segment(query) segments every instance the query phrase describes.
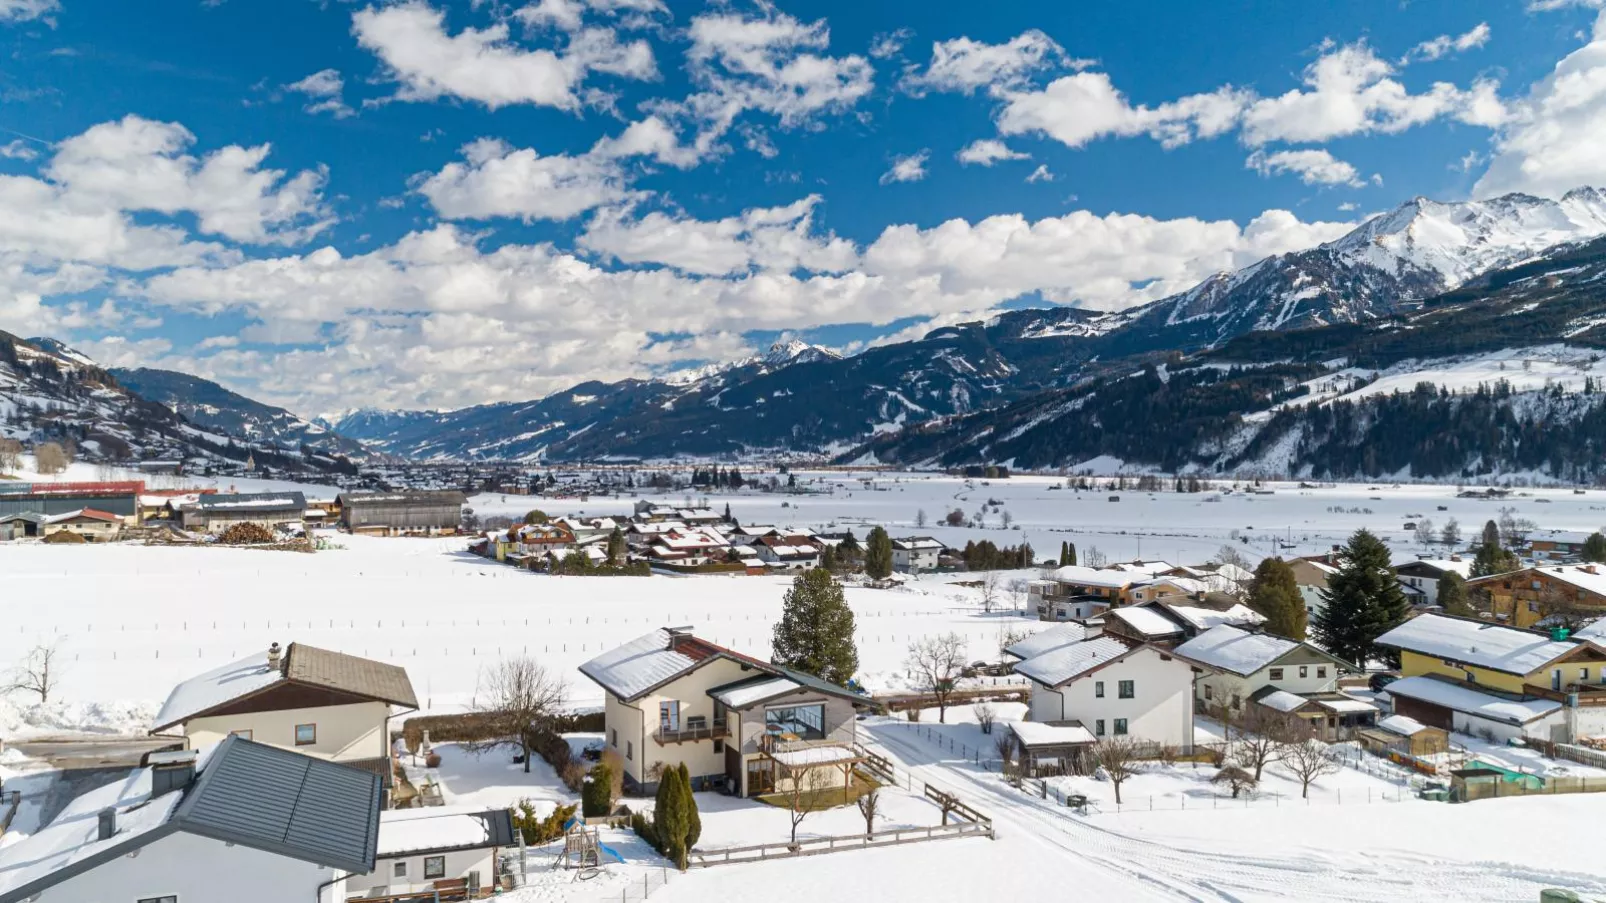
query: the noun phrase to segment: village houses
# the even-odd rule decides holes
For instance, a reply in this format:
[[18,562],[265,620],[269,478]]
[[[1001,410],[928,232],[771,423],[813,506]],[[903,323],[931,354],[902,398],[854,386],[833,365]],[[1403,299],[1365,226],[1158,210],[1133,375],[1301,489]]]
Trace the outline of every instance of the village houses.
[[1373,725],[1378,711],[1374,705],[1336,692],[1340,675],[1360,670],[1311,644],[1224,624],[1216,626],[1175,648],[1176,655],[1197,667],[1200,673],[1195,685],[1195,697],[1201,710],[1236,717],[1250,704],[1261,704],[1287,715],[1295,715],[1313,721],[1317,736],[1345,739],[1356,729]]
[[[1088,744],[1106,737],[1127,737],[1144,743],[1170,745],[1187,752],[1193,745],[1192,670],[1188,664],[1160,647],[1112,635],[1098,635],[1057,645],[1050,641],[1046,650],[1016,663],[1014,672],[1028,679],[1030,690],[1027,720],[1062,727],[1079,727],[1088,731]],[[1068,631],[1055,639],[1071,639]],[[1029,651],[1016,644],[1017,653]]]

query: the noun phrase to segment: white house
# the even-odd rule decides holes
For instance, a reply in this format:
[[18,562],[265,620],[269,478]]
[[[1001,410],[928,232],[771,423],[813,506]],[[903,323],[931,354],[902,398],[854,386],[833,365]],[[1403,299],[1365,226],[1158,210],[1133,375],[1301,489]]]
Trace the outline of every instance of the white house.
[[891,540],[893,569],[904,573],[932,570],[938,566],[939,558],[945,547],[941,542],[931,537],[918,537],[896,538]]
[[1421,594],[1423,604],[1431,606],[1437,604],[1439,583],[1448,574],[1455,573],[1463,580],[1469,579],[1472,562],[1455,559],[1414,559],[1394,566],[1400,583]]
[[266,651],[203,673],[176,686],[155,719],[151,734],[175,731],[182,735],[188,748],[197,749],[233,735],[317,758],[347,763],[379,774],[390,787],[389,721],[393,714],[418,709],[416,696],[404,668],[292,642],[282,655],[276,642]]
[[380,816],[375,866],[370,873],[347,879],[348,893],[377,897],[431,891],[436,881],[463,881],[469,893],[497,886],[499,852],[518,847],[510,810],[452,806],[384,811]]
[[1137,741],[1172,745],[1187,752],[1193,747],[1192,667],[1163,649],[1109,634],[1061,646],[1018,663],[1014,672],[1030,679],[1028,720],[1065,726],[1082,725],[1097,738],[1128,736]]
[[198,753],[153,754],[150,765],[73,800],[47,827],[0,849],[0,903],[106,903],[110,901],[177,903],[218,900],[234,903],[343,903],[347,894],[346,875],[372,872],[376,854],[381,791],[378,775],[233,737]]
[[1254,633],[1223,623],[1176,647],[1176,655],[1199,667],[1202,672],[1196,684],[1197,699],[1206,709],[1224,706],[1237,711],[1256,692],[1267,686],[1301,696],[1332,692],[1341,673],[1356,670],[1353,666],[1310,644],[1264,633]]

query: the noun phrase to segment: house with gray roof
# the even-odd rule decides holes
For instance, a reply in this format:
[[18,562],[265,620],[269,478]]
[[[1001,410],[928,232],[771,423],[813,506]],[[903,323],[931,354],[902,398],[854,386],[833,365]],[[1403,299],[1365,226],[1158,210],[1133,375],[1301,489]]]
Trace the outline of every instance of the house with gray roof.
[[1015,664],[1014,672],[1030,680],[1027,720],[1060,727],[1079,725],[1089,731],[1094,740],[1122,737],[1145,743],[1164,744],[1191,752],[1193,740],[1192,667],[1159,646],[1120,636],[1102,633],[1074,642],[1040,644],[1041,651]]
[[378,774],[390,787],[389,721],[393,716],[419,708],[416,695],[405,670],[398,666],[293,642],[282,652],[276,642],[267,650],[203,673],[176,685],[156,717],[151,734],[181,734],[188,748],[200,748],[233,735],[317,758],[346,763]]
[[381,792],[379,777],[369,772],[232,737],[202,751],[150,754],[148,764],[118,781],[81,795],[36,833],[0,849],[0,903],[163,900],[188,901],[227,899],[232,903],[280,903],[287,900],[344,903],[348,875],[372,872],[376,858]]
[[192,529],[200,529],[210,533],[220,533],[232,526],[242,523],[254,523],[269,529],[304,530],[307,505],[303,492],[286,492],[200,495],[191,512],[185,519],[185,527]]

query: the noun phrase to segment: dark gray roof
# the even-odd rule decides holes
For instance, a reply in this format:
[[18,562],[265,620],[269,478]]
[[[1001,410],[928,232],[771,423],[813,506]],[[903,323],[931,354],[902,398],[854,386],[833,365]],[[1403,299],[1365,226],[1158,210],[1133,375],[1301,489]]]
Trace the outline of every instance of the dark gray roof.
[[284,677],[300,684],[318,686],[347,692],[416,709],[418,705],[415,692],[403,667],[293,642],[288,649],[284,666]]
[[340,493],[337,499],[342,506],[365,505],[382,506],[438,505],[465,504],[467,500],[465,493],[459,490],[399,490],[395,491],[368,491]]
[[290,492],[230,494],[212,494],[200,496],[196,504],[197,509],[203,512],[222,512],[263,513],[289,511],[303,512],[307,505],[303,492]]
[[371,772],[230,736],[216,748],[193,789],[171,819],[181,830],[360,874],[372,871],[376,855],[381,787],[379,777]]

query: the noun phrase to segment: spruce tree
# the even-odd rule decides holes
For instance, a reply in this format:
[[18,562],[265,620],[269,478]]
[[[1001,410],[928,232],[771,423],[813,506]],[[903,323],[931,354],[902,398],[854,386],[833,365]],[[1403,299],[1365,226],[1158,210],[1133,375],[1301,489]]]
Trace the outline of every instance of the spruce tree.
[[685,846],[688,851],[694,848],[700,836],[701,830],[700,816],[695,797],[691,790],[690,776],[688,767],[683,761],[678,767],[680,779],[685,788],[686,796],[685,800],[687,821],[687,831],[685,839]]
[[1441,606],[1446,614],[1465,617],[1474,617],[1476,613],[1468,599],[1465,582],[1458,573],[1448,573],[1438,581],[1437,594],[1437,604]]
[[816,568],[799,575],[783,599],[783,614],[773,629],[772,662],[783,667],[793,668],[842,686],[853,678],[858,666],[858,658],[854,639],[855,627],[854,613],[846,602],[841,585],[824,569]]
[[892,549],[890,537],[884,527],[878,526],[871,531],[867,540],[865,555],[865,573],[873,579],[884,579],[892,573]]
[[624,535],[617,525],[611,532],[607,541],[607,558],[610,565],[617,566],[625,564],[627,557],[627,545]]
[[1257,567],[1247,603],[1249,607],[1267,619],[1264,629],[1271,634],[1302,641],[1307,637],[1307,612],[1291,567],[1280,558],[1264,558]]
[[1502,546],[1500,529],[1494,520],[1486,521],[1482,531],[1482,539],[1476,551],[1470,573],[1473,578],[1508,572],[1521,568],[1520,562],[1514,554]]
[[821,551],[818,567],[828,572],[834,572],[838,565],[836,546],[831,544],[825,544]]
[[1589,536],[1584,543],[1581,554],[1584,561],[1591,562],[1606,562],[1606,536],[1597,531]]
[[1073,543],[1067,543],[1068,549],[1066,564],[1070,566],[1078,566],[1077,551],[1075,544]]
[[1065,566],[1069,563],[1067,559],[1069,553],[1068,548],[1068,542],[1062,541],[1062,543],[1058,561],[1059,566]]
[[1337,572],[1329,577],[1327,588],[1322,591],[1325,607],[1315,620],[1313,635],[1317,642],[1334,655],[1364,668],[1370,659],[1377,657],[1395,665],[1398,653],[1376,648],[1377,637],[1405,621],[1409,606],[1391,566],[1389,549],[1373,534],[1363,528],[1353,534],[1342,555]]

